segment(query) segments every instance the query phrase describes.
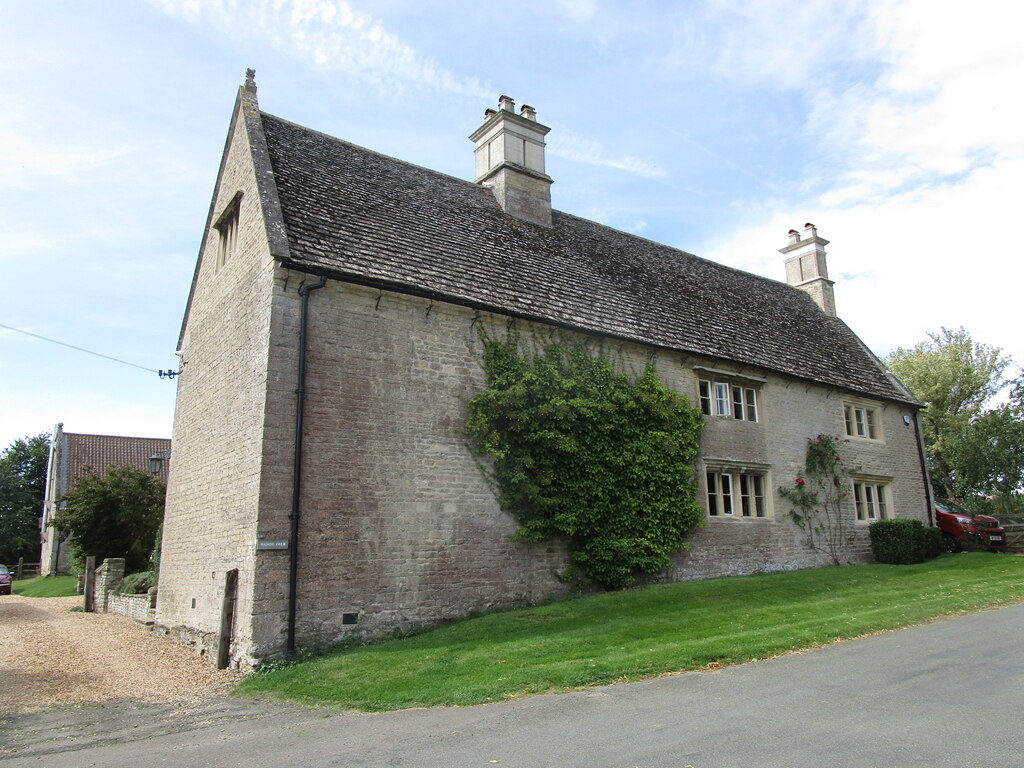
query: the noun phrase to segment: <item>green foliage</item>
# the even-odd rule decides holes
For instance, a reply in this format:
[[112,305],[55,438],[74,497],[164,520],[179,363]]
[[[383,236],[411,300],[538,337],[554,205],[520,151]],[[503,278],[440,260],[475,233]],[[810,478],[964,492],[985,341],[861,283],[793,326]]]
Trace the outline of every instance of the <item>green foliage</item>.
[[924,527],[920,521],[901,519],[878,520],[869,526],[870,537],[873,554],[878,562],[895,565],[921,563],[928,559],[936,557],[942,552],[942,535],[940,529],[933,527]]
[[934,559],[916,566],[868,565],[839,568],[832,567],[660,585],[646,588],[603,593],[526,610],[492,614],[447,625],[408,638],[363,645],[298,664],[268,663],[263,674],[247,676],[236,693],[245,697],[262,696],[372,711],[431,706],[462,706],[756,660],[926,621],[945,615],[1024,601],[1024,559],[979,552]]
[[591,355],[584,344],[550,344],[531,358],[520,354],[519,338],[513,333],[504,341],[484,339],[483,362],[489,388],[471,399],[467,429],[479,453],[491,457],[500,505],[520,521],[519,538],[532,542],[559,535],[571,537],[574,567],[593,580],[613,589],[627,586],[640,573],[653,573],[665,567],[690,530],[704,521],[697,501],[693,464],[698,452],[702,416],[686,399],[660,384],[651,366],[635,381],[617,372],[605,358]]
[[[992,398],[1009,384],[1003,376],[1012,361],[1000,349],[975,342],[964,328],[953,331],[942,327],[940,334],[930,333],[929,338],[910,349],[896,348],[885,363],[925,406],[921,414],[922,429],[932,482],[941,497],[964,502],[970,498],[1016,491],[1024,478],[1024,409],[1019,395],[994,408],[985,408]],[[1019,381],[1014,395],[1020,393]]]
[[34,437],[17,439],[0,456],[0,563],[15,563],[20,557],[29,562],[38,562],[40,552],[39,521],[42,512],[49,447],[49,435],[44,433]]
[[71,492],[64,497],[65,504],[52,523],[62,536],[71,536],[72,556],[79,561],[89,554],[97,557],[97,563],[108,557],[124,557],[127,572],[144,571],[149,565],[157,531],[162,521],[165,489],[163,483],[146,473],[130,466],[110,465],[103,477],[93,473],[80,478]]
[[157,585],[157,572],[150,570],[129,574],[122,579],[117,591],[122,594],[146,594],[149,589]]
[[850,469],[839,454],[840,438],[832,435],[820,434],[808,440],[805,463],[792,485],[779,487],[780,494],[791,502],[790,518],[805,533],[805,544],[812,550],[828,556],[835,565],[840,565],[843,552],[852,539],[852,535],[848,530],[847,516],[843,511],[844,501],[848,495]]

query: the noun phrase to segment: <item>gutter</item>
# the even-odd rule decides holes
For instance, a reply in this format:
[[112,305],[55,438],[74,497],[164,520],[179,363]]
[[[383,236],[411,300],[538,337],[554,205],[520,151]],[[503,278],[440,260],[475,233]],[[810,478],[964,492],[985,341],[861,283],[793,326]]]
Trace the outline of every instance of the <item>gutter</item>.
[[324,287],[327,281],[327,277],[322,277],[318,283],[300,287],[298,292],[301,297],[301,311],[298,356],[298,377],[296,393],[295,434],[294,448],[292,502],[289,517],[290,524],[289,551],[288,615],[286,657],[289,661],[297,657],[295,640],[296,628],[297,597],[298,539],[298,527],[300,515],[300,505],[304,403],[305,399],[305,379],[309,294],[313,291]]

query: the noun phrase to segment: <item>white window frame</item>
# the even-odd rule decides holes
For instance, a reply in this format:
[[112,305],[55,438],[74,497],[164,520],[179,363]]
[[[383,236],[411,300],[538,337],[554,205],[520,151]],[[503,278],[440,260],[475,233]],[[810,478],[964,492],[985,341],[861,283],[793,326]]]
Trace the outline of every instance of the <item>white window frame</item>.
[[843,401],[843,415],[846,435],[853,438],[876,441],[882,441],[881,418],[880,420],[881,408],[873,404],[855,401]]
[[756,423],[760,421],[759,388],[751,385],[709,378],[700,378],[698,387],[700,407],[703,415],[728,418]]
[[707,467],[706,474],[707,510],[710,518],[756,519],[767,519],[772,517],[770,499],[768,494],[769,482],[767,469],[713,464]]
[[853,495],[856,519],[858,523],[870,524],[879,520],[890,519],[891,499],[889,481],[877,479],[855,478],[853,482]]

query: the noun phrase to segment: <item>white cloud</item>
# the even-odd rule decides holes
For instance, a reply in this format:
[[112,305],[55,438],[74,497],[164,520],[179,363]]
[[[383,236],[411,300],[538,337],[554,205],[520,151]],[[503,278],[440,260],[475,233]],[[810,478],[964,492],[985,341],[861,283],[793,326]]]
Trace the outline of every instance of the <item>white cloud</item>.
[[1017,330],[1017,294],[1024,275],[1024,247],[1012,228],[1019,217],[1020,194],[1024,186],[1024,146],[1018,129],[1024,122],[1024,105],[1017,94],[1024,72],[1024,53],[1019,48],[1017,28],[1001,4],[983,1],[966,10],[928,2],[885,2],[875,9],[880,39],[886,46],[891,66],[873,83],[862,83],[838,93],[824,89],[814,95],[816,109],[808,136],[818,142],[822,163],[831,164],[834,175],[821,174],[816,180],[817,196],[774,201],[764,221],[702,255],[780,279],[783,274],[778,248],[785,244],[785,231],[810,219],[832,243],[829,250],[839,313],[878,353],[920,342],[927,331],[964,325],[981,342],[1003,347],[1019,363],[1024,363],[1024,345]]
[[492,98],[492,90],[475,78],[459,76],[405,43],[370,14],[356,9],[344,0],[255,0],[241,4],[231,0],[148,0],[167,15],[183,19],[191,24],[211,27],[235,39],[256,38],[325,70],[342,71],[373,83],[386,90],[403,90],[411,85],[464,96]]
[[555,127],[549,136],[546,149],[552,155],[576,162],[599,166],[615,168],[630,173],[650,178],[662,178],[668,175],[665,169],[657,165],[633,156],[611,156],[599,141],[579,135],[564,127]]
[[562,15],[571,21],[579,23],[591,20],[595,16],[597,9],[595,0],[555,0],[554,5],[555,9]]
[[687,4],[676,12],[675,44],[663,61],[663,66],[674,71],[701,70],[706,63],[717,77],[748,86],[764,82],[774,88],[803,90],[817,88],[824,71],[838,64],[849,66],[853,60],[862,61],[874,54],[870,36],[864,33],[867,22],[865,0],[845,0],[841,2],[807,2],[803,0],[706,0],[702,3]]

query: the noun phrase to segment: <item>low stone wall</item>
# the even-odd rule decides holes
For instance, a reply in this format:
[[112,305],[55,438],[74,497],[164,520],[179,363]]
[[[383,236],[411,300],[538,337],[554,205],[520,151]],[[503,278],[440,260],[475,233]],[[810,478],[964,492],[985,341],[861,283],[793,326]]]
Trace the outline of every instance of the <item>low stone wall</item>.
[[155,620],[155,591],[154,594],[135,595],[110,593],[107,598],[107,612],[126,616],[151,626]]
[[156,589],[152,589],[146,595],[121,594],[115,591],[123,580],[125,569],[124,558],[107,558],[100,567],[96,569],[93,584],[93,605],[95,611],[112,613],[129,617],[151,626],[155,619]]

